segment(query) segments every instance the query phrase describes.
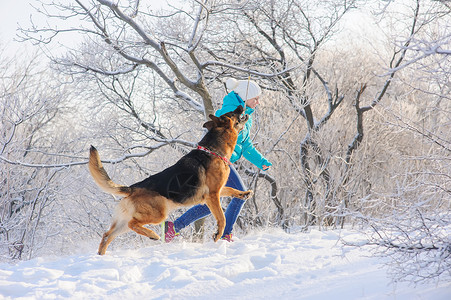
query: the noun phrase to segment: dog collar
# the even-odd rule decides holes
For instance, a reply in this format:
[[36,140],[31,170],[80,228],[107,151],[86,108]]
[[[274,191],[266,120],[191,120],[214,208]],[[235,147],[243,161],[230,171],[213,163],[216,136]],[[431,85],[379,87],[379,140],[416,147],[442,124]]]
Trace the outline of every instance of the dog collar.
[[197,147],[198,150],[201,150],[211,154],[223,160],[226,164],[227,165],[231,165],[231,162],[225,157],[221,156],[214,152],[213,152],[210,150],[206,148],[199,145]]

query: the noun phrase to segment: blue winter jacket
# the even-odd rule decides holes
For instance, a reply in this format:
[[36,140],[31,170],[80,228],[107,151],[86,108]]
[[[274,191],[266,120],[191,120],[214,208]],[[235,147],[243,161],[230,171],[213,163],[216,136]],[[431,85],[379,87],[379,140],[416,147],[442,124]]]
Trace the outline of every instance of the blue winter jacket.
[[[245,112],[245,113],[249,115],[249,118],[241,132],[239,133],[236,146],[230,160],[233,163],[243,156],[249,161],[256,166],[261,169],[263,165],[270,166],[272,165],[254,146],[250,138],[250,131],[252,124],[252,114],[255,110],[247,106]],[[223,104],[221,108],[215,112],[215,116],[219,116],[231,111],[233,111],[240,105],[244,107],[245,103],[238,94],[233,91],[224,97]]]

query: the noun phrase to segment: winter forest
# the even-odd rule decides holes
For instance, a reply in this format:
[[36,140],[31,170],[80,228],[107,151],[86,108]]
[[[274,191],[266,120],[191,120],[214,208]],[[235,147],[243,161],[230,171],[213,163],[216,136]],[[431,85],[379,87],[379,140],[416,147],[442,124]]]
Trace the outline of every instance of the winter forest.
[[[19,25],[18,39],[36,49],[32,54],[12,56],[0,51],[0,262],[30,259],[51,253],[57,255],[70,254],[74,247],[88,241],[99,241],[108,227],[118,199],[101,191],[90,177],[87,165],[90,144],[98,149],[109,174],[116,183],[130,185],[171,165],[194,147],[205,133],[202,125],[220,105],[227,92],[224,82],[229,78],[255,80],[262,88],[261,104],[254,114],[252,137],[255,146],[274,165],[265,173],[242,158],[235,165],[245,182],[255,193],[243,208],[234,230],[241,236],[256,228],[277,227],[289,232],[294,228],[325,230],[350,227],[366,233],[366,244],[380,245],[374,254],[390,258],[398,278],[417,282],[451,278],[451,2],[446,0],[404,0],[400,1],[340,0],[315,1],[307,0],[215,0],[169,1],[165,5],[143,0],[38,0],[33,2],[35,12],[28,23]],[[184,231],[185,239],[211,239],[217,223],[210,216]],[[147,245],[149,240],[130,232],[115,240],[110,249]],[[170,220],[181,216],[184,208],[170,214]],[[221,203],[225,208],[231,199],[224,198]],[[159,225],[149,225],[159,233]]]

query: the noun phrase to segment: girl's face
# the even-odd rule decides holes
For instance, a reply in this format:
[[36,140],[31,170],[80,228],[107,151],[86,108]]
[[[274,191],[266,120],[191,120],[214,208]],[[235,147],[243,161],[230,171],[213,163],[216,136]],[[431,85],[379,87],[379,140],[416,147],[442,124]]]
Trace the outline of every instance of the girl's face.
[[260,104],[259,100],[259,96],[257,96],[257,97],[249,99],[246,102],[246,106],[251,107],[249,108],[255,109],[258,104]]

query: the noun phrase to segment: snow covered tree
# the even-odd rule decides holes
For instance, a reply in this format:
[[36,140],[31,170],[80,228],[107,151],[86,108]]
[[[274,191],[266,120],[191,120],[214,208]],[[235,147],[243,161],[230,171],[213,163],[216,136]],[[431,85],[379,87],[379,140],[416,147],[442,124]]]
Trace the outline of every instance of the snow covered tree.
[[[385,18],[395,13],[398,21],[408,16],[413,24],[411,34],[405,42],[397,41],[392,44],[400,49],[402,60],[394,60],[387,69],[389,74],[399,73],[399,77],[391,91],[397,101],[389,104],[380,103],[380,113],[385,117],[382,121],[388,129],[396,133],[398,149],[390,149],[392,168],[383,168],[386,176],[391,182],[391,188],[362,200],[361,210],[355,214],[370,228],[368,243],[379,246],[375,249],[375,254],[390,258],[388,264],[394,280],[415,282],[449,280],[451,260],[450,239],[449,229],[451,225],[451,199],[450,182],[451,126],[449,114],[450,108],[449,88],[444,81],[449,75],[450,57],[446,50],[450,42],[449,28],[451,13],[448,3],[440,1],[422,2],[406,2],[401,11],[395,2],[388,2],[381,13]],[[405,14],[411,10],[412,15]]]
[[55,134],[58,130],[58,116],[63,113],[65,109],[63,105],[68,98],[63,89],[59,89],[51,74],[42,70],[39,64],[39,56],[35,55],[31,58],[19,63],[17,57],[9,58],[2,53],[0,68],[3,72],[0,76],[0,176],[1,180],[0,189],[0,259],[19,259],[32,257],[39,248],[45,246],[47,238],[57,233],[58,226],[48,228],[41,226],[45,219],[46,214],[51,213],[55,205],[57,198],[60,174],[66,170],[66,165],[59,165],[60,158],[64,155],[65,145],[59,142],[58,138]]

